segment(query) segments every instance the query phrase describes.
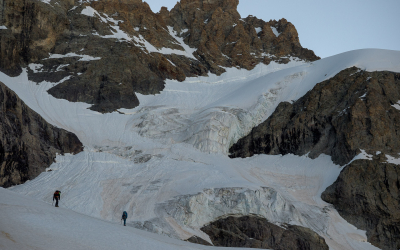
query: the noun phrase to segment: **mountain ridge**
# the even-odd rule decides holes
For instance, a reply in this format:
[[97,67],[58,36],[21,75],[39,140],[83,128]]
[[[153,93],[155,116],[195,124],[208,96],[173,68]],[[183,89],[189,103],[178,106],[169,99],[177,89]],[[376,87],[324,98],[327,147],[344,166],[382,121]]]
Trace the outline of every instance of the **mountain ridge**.
[[[169,12],[163,7],[159,13],[153,13],[147,3],[140,1],[67,1],[55,0],[44,2],[39,0],[17,1],[4,0],[1,24],[7,28],[2,31],[0,50],[4,59],[0,64],[2,71],[15,76],[21,72],[21,67],[29,67],[29,78],[34,82],[50,81],[56,84],[49,91],[53,96],[75,102],[85,102],[93,105],[92,109],[101,112],[112,112],[119,108],[134,108],[140,103],[135,93],[148,94],[158,94],[164,87],[165,79],[176,79],[182,82],[186,77],[203,76],[213,72],[218,75],[226,71],[223,67],[237,67],[249,69],[260,63],[268,64],[272,61],[287,63],[289,55],[309,61],[320,59],[313,52],[301,47],[295,27],[285,20],[265,22],[254,17],[241,19],[237,9],[238,1],[215,1],[211,3],[194,0],[180,2]],[[272,32],[271,25],[281,34],[277,36]]]

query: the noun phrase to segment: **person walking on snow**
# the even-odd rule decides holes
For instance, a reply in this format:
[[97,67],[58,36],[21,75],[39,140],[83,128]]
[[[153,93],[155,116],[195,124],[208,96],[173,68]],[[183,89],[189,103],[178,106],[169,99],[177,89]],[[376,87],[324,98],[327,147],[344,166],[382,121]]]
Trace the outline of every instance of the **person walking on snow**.
[[127,212],[125,210],[122,215],[121,220],[124,220],[124,226],[126,226],[126,220],[128,216]]
[[56,202],[55,207],[59,207],[58,204],[59,199],[60,201],[60,197],[61,191],[56,190],[53,196],[53,201],[56,200]]

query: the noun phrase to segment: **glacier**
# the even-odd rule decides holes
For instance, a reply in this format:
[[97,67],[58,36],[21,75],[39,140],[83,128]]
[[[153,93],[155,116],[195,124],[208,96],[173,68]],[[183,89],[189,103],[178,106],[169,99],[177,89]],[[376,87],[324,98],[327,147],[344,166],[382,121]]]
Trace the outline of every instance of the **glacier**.
[[183,82],[167,80],[165,89],[159,94],[146,96],[137,94],[141,105],[133,109],[104,114],[89,110],[90,104],[74,103],[52,97],[46,91],[57,83],[45,82],[37,84],[29,81],[26,69],[19,77],[9,77],[0,72],[0,80],[16,93],[31,108],[53,125],[75,133],[85,146],[84,152],[74,155],[58,155],[54,164],[38,177],[21,185],[9,189],[51,204],[52,193],[57,189],[62,191],[61,206],[80,213],[118,224],[122,211],[126,210],[130,214],[127,225],[184,240],[194,235],[210,240],[199,228],[218,218],[231,215],[257,214],[278,225],[286,223],[308,227],[324,237],[330,249],[378,249],[367,242],[365,233],[346,222],[331,205],[322,201],[320,195],[339,175],[341,167],[332,163],[330,156],[322,155],[316,159],[292,155],[279,156],[259,155],[244,159],[229,159],[227,150],[234,142],[248,133],[254,127],[269,117],[280,102],[292,102],[300,98],[318,83],[330,78],[342,70],[354,66],[366,71],[385,70],[400,72],[400,51],[366,49],[347,52],[310,63],[293,58],[288,64],[259,65],[252,70],[229,68],[220,76],[188,78]]

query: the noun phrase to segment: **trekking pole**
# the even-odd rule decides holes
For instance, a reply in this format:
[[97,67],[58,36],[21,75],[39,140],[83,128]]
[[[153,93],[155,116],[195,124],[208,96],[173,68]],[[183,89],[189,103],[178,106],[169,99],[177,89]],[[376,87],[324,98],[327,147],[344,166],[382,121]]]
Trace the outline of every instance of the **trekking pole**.
[[53,199],[52,205],[53,207],[54,201]]

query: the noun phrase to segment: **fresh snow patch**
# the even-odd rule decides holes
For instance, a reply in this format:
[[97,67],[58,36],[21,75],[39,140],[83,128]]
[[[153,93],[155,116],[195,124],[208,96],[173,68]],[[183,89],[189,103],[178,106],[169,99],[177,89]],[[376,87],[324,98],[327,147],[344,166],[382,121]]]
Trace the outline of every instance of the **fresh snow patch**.
[[89,6],[86,6],[81,12],[82,15],[90,16],[91,17],[95,17],[95,15],[100,16],[98,17],[102,18],[102,20],[104,20],[96,10]]
[[51,0],[39,0],[42,2],[47,3],[45,4],[50,4]]
[[97,1],[95,0],[77,0],[80,4],[85,3],[90,3],[94,1]]
[[113,38],[117,39],[121,41],[129,41],[133,39],[127,34],[127,33],[120,29],[119,24],[120,21],[118,21],[114,19],[103,13],[103,14],[105,17],[105,18],[101,16],[98,12],[93,9],[93,10],[98,17],[102,20],[102,22],[109,24],[111,29],[110,29],[113,34],[111,35],[109,35],[101,36],[97,34],[99,36],[103,38]]
[[42,67],[45,65],[40,64],[36,64],[32,63],[27,66],[35,73],[43,72],[42,71]]
[[59,65],[55,71],[56,72],[60,71],[65,67],[70,65],[68,64],[63,64]]
[[256,27],[255,29],[257,34],[261,32],[262,30],[262,28],[260,27]]
[[80,57],[82,56],[75,53],[68,53],[64,55],[60,54],[50,54],[50,57],[47,59],[56,59],[60,58],[73,57]]
[[68,76],[67,76],[62,79],[58,82],[56,83],[52,83],[52,87],[53,87],[58,84],[62,83],[72,78],[72,75]]
[[191,59],[197,60],[193,55],[193,53],[197,50],[194,48],[192,48],[185,44],[185,43],[183,40],[183,38],[177,36],[177,34],[173,29],[173,27],[168,26],[168,29],[170,34],[180,45],[184,50],[185,51],[171,49],[167,48],[162,48],[159,52],[163,54],[172,54],[183,55],[189,58],[193,58]]
[[391,106],[395,108],[398,110],[400,110],[400,101],[399,101],[395,104]]
[[78,5],[73,7],[69,10],[67,11],[72,11],[79,7]]
[[178,37],[176,33],[173,29],[173,27],[168,27],[168,30],[170,34],[174,39],[176,44],[178,44],[185,50],[178,50],[164,47],[159,49],[155,47],[150,43],[142,36],[141,35],[135,36],[132,38],[141,48],[142,46],[142,50],[149,52],[147,53],[152,53],[171,54],[182,55],[189,58],[196,60],[197,60],[193,55],[193,53],[197,50],[192,48],[191,48],[187,45],[184,43],[183,38]]
[[118,25],[114,25],[116,26],[109,26],[112,28],[110,29],[113,34],[111,35],[106,35],[102,36],[96,33],[96,35],[97,35],[103,38],[113,38],[117,39],[121,41],[129,41],[133,39],[126,33],[127,32],[122,31]]
[[177,67],[171,60],[167,59],[171,65],[174,65],[172,66]]
[[[95,16],[99,17],[102,21],[103,22],[109,24],[111,32],[113,33],[112,35],[108,35],[102,36],[96,33],[95,35],[99,36],[103,38],[114,38],[119,40],[120,41],[131,41],[132,39],[127,33],[120,29],[119,25],[118,25],[120,21],[114,19],[103,13],[102,14],[102,15],[96,11],[96,10],[89,6],[86,6],[86,8],[82,10],[81,14],[93,17]],[[134,28],[135,31],[139,31],[139,28]]]
[[222,54],[225,58],[230,59],[230,57],[222,53]]
[[365,94],[359,97],[361,99],[366,97],[367,93],[365,93]]
[[154,52],[158,52],[158,49],[155,47],[150,43],[141,35],[139,34],[138,36],[134,36],[133,39],[136,43],[137,46],[142,47],[140,48],[144,51],[148,51],[146,53]]
[[62,58],[71,57],[80,57],[82,58],[78,60],[81,61],[86,61],[99,60],[102,58],[98,57],[93,57],[89,55],[84,55],[73,53],[68,53],[64,55],[60,54],[50,54],[50,57],[48,59]]
[[278,32],[276,27],[271,26],[271,28],[275,36],[278,37],[281,33]]
[[[271,57],[271,54],[263,52],[261,53],[261,57]],[[296,60],[294,57],[293,60]],[[299,60],[301,59],[296,58]]]
[[6,26],[0,26],[0,30],[4,29],[8,29],[7,28]]
[[373,155],[371,155],[367,153],[366,152],[365,150],[361,149],[360,148],[361,152],[361,153],[354,157],[347,165],[348,165],[353,162],[353,161],[362,159],[367,160],[373,160]]
[[396,158],[389,155],[385,155],[387,159],[387,162],[390,163],[400,165],[400,157]]

